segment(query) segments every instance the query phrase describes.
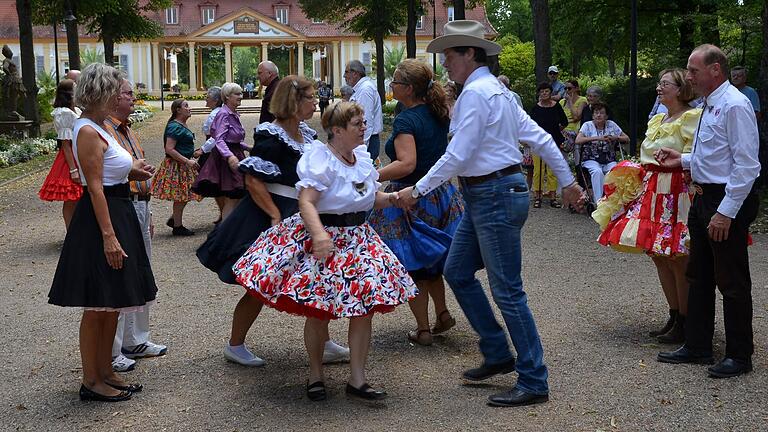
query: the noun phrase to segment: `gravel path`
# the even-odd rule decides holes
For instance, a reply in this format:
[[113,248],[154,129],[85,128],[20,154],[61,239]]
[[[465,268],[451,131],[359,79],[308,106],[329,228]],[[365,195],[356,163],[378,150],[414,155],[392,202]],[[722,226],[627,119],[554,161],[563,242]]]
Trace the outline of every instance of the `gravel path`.
[[[142,382],[146,389],[128,402],[117,404],[80,403],[76,392],[81,374],[78,347],[79,310],[47,305],[48,292],[64,236],[59,204],[43,203],[35,195],[46,173],[39,173],[0,188],[0,298],[4,348],[0,350],[1,414],[0,430],[231,430],[392,430],[669,431],[768,431],[768,247],[768,235],[757,235],[751,251],[755,320],[755,372],[739,379],[709,380],[703,366],[673,366],[655,362],[656,353],[663,348],[645,334],[661,323],[667,311],[652,263],[646,256],[619,254],[595,244],[597,228],[592,219],[549,208],[532,209],[524,233],[524,281],[541,333],[550,374],[551,400],[547,404],[521,408],[490,408],[485,405],[486,396],[514,384],[514,375],[497,377],[482,385],[461,385],[460,372],[480,362],[475,336],[450,293],[449,305],[459,325],[428,348],[409,345],[404,336],[414,325],[408,306],[376,319],[368,372],[372,385],[386,389],[391,396],[383,404],[369,405],[346,399],[343,390],[348,372],[346,365],[330,366],[327,371],[330,400],[311,404],[303,394],[308,366],[302,340],[303,320],[265,309],[249,334],[248,344],[269,363],[263,368],[250,369],[227,363],[221,353],[229,333],[231,313],[243,290],[223,284],[193,256],[216,216],[212,200],[189,204],[184,223],[199,234],[188,238],[174,238],[162,223],[170,212],[170,202],[151,201],[158,226],[153,245],[153,266],[160,291],[152,314],[153,340],[170,346],[167,357],[142,360],[128,378]],[[167,114],[162,113],[137,129],[151,162],[159,163],[162,157],[161,137]],[[719,306],[715,356],[723,355],[722,318]],[[331,324],[332,337],[345,341],[346,322]],[[242,116],[247,129],[254,127],[256,115]],[[200,130],[202,116],[189,121],[193,130]]]

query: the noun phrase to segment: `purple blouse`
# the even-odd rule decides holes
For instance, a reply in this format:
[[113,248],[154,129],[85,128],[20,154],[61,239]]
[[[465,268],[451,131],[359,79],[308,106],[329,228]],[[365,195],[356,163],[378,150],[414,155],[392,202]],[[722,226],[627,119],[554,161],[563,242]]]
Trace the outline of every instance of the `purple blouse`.
[[211,134],[215,140],[215,146],[219,151],[223,158],[227,158],[233,155],[229,149],[227,143],[239,143],[243,148],[247,148],[245,141],[245,131],[240,121],[240,117],[239,113],[232,111],[227,105],[223,105],[221,109],[215,117],[211,126]]

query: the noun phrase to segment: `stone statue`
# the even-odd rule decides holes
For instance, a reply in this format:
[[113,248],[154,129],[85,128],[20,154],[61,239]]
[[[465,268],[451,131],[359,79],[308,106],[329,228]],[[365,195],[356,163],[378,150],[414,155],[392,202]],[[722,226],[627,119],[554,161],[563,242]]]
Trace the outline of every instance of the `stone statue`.
[[26,90],[19,75],[17,67],[12,61],[13,53],[7,44],[2,47],[2,53],[5,57],[2,62],[2,70],[3,74],[1,83],[2,87],[2,92],[0,95],[0,120],[20,121],[25,119],[16,110],[20,96],[22,98],[26,96]]

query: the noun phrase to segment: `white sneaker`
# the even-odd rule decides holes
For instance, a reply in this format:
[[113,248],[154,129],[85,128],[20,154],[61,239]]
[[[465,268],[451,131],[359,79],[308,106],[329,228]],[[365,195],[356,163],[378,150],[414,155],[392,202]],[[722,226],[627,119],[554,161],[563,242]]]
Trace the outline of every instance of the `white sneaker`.
[[243,345],[241,350],[235,351],[230,345],[226,345],[224,352],[224,356],[228,361],[240,364],[240,365],[252,367],[259,367],[265,365],[265,361],[252,353]]
[[325,343],[323,358],[323,364],[340,363],[344,363],[349,362],[350,352],[349,348],[341,346],[337,344],[334,341],[330,340]]
[[167,347],[164,345],[157,344],[147,341],[147,342],[131,347],[123,347],[121,350],[123,355],[131,359],[160,356],[167,354]]
[[114,371],[119,372],[127,372],[133,370],[135,366],[136,361],[128,358],[121,354],[112,359],[112,367]]

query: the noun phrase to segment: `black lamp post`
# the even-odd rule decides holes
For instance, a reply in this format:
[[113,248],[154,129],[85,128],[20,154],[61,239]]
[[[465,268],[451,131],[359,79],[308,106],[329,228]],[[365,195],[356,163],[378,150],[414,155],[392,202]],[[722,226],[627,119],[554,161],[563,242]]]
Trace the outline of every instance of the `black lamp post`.
[[56,79],[57,85],[60,80],[59,65],[58,49],[57,30],[57,22],[56,18],[53,18],[53,22],[52,24],[53,28],[54,48],[54,53],[55,71]]
[[[436,37],[436,1],[438,0],[432,0],[433,18],[433,39],[437,38]],[[437,69],[437,54],[433,52],[433,67],[436,72]]]
[[630,154],[635,156],[637,148],[637,19],[637,0],[632,0],[631,5],[631,37],[630,70]]

